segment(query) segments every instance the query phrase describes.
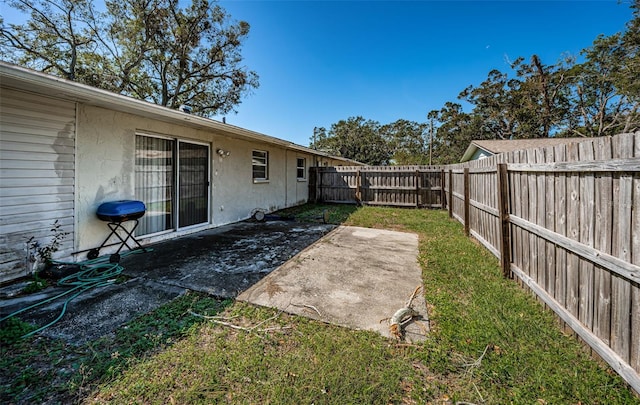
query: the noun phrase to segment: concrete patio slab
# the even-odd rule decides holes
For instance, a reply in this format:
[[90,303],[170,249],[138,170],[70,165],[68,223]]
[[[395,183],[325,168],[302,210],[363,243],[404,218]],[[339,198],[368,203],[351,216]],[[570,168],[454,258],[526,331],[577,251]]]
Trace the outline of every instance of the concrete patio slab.
[[[115,330],[136,317],[154,310],[189,290],[207,293],[219,298],[234,298],[241,292],[334,229],[336,225],[313,223],[300,223],[289,221],[274,221],[262,223],[245,221],[154,244],[148,252],[125,255],[120,263],[124,268],[123,274],[131,278],[126,283],[109,285],[88,290],[69,302],[64,315],[58,322],[39,333],[44,336],[60,338],[71,344],[82,344],[95,338],[112,334]],[[17,297],[10,287],[2,287],[9,292],[0,296],[0,319],[14,312],[46,300],[53,300],[33,309],[20,313],[18,317],[39,327],[46,325],[59,316],[67,298],[74,294],[53,299],[70,287],[51,287],[34,294]]]
[[152,246],[153,251],[145,254],[129,255],[121,261],[126,276],[139,277],[165,284],[205,293],[221,298],[234,298],[239,294],[335,228],[335,225],[314,223],[299,223],[288,221],[273,221],[261,223],[246,221],[196,233]]
[[[239,295],[238,300],[269,307],[278,308],[288,313],[305,316],[322,321],[355,329],[375,331],[390,338],[388,318],[405,305],[416,287],[422,285],[421,269],[417,261],[418,251],[418,238],[416,234],[356,227],[339,227]],[[423,318],[406,325],[404,338],[408,341],[423,341],[429,326],[424,295],[420,292],[412,302],[413,307]]]

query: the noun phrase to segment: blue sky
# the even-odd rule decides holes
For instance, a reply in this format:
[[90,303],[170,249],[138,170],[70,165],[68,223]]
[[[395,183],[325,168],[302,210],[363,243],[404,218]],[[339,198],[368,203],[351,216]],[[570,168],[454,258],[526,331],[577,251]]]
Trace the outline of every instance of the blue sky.
[[[341,1],[223,0],[218,2],[236,20],[244,20],[250,23],[251,31],[243,46],[244,64],[260,75],[260,86],[237,107],[238,112],[225,115],[228,123],[307,146],[316,126],[330,128],[331,124],[357,115],[386,124],[401,118],[425,123],[428,111],[441,108],[447,101],[460,102],[456,96],[469,85],[479,85],[493,68],[509,73],[508,61],[537,54],[545,64],[552,64],[568,53],[578,56],[599,34],[610,35],[624,30],[632,15],[628,0],[556,1],[549,0],[451,1]],[[10,23],[19,18],[13,10],[0,4],[0,12]],[[191,0],[180,0],[184,8]]]
[[553,64],[566,53],[577,55],[600,34],[609,35],[623,30],[633,14],[627,1],[620,3],[616,0],[581,1],[269,1],[230,0],[218,2],[236,19],[250,22],[251,32],[243,47],[246,66],[260,74],[260,86],[237,107],[238,113],[225,116],[228,123],[307,146],[315,126],[329,127],[338,120],[359,116],[386,124],[401,118],[425,123],[428,111],[441,108],[446,101],[457,101],[457,95],[467,86],[480,84],[492,69],[509,72],[507,61],[522,56],[528,60],[533,54],[539,55],[544,64]]

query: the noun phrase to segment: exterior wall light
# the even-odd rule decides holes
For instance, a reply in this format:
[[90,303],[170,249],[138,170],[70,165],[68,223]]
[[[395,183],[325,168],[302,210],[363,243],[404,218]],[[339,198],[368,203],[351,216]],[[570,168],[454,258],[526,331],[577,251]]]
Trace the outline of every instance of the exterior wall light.
[[219,156],[223,157],[227,157],[230,156],[230,152],[222,149],[217,149],[216,152]]

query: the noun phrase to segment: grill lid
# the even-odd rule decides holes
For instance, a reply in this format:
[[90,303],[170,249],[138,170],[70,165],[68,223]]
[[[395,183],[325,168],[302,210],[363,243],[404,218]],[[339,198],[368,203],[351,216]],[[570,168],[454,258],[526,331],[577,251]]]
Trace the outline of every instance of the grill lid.
[[121,222],[138,219],[144,215],[146,211],[145,205],[142,201],[134,200],[120,200],[116,201],[102,203],[98,208],[97,213],[98,218],[104,221],[117,222]]

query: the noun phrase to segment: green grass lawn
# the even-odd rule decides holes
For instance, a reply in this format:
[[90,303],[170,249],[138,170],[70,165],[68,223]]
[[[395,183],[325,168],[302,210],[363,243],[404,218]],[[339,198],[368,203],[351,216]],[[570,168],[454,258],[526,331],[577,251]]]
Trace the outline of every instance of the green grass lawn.
[[[409,344],[388,340],[372,332],[355,331],[240,303],[222,302],[194,293],[133,322],[111,342],[97,341],[86,347],[72,349],[52,341],[43,346],[43,339],[14,340],[1,348],[0,368],[12,368],[22,382],[9,384],[0,379],[4,403],[26,399],[25,388],[52,381],[63,399],[102,403],[210,404],[214,403],[337,404],[457,404],[640,404],[618,376],[605,366],[591,359],[586,349],[571,336],[564,334],[552,315],[512,280],[503,279],[496,258],[464,234],[461,225],[440,211],[341,206],[307,206],[284,213],[313,220],[328,210],[332,222],[418,233],[420,240],[418,260],[423,269],[424,293],[430,313],[431,334],[423,344]],[[45,380],[28,372],[29,362],[59,361],[69,368],[67,377],[54,370]],[[194,316],[193,313],[219,316],[218,323]]]

